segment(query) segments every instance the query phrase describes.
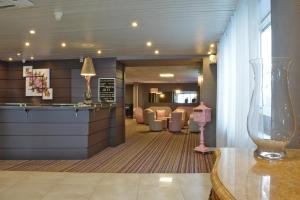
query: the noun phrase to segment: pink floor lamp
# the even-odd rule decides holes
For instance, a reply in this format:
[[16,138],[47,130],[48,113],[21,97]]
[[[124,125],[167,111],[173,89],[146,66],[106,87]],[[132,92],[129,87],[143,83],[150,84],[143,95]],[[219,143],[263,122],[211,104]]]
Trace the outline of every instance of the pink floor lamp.
[[194,114],[193,112],[194,121],[198,123],[200,131],[200,145],[194,148],[195,151],[201,152],[203,153],[208,151],[208,147],[205,146],[204,135],[204,127],[207,123],[211,121],[211,108],[205,106],[203,102],[201,102],[199,106],[193,109]]

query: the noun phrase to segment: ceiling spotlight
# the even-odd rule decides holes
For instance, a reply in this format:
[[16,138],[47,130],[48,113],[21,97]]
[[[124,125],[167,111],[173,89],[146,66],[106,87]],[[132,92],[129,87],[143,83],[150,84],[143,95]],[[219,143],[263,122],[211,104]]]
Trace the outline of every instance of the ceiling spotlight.
[[29,42],[25,42],[25,46],[28,47],[30,46],[30,43]]
[[30,30],[29,33],[33,35],[37,32],[34,30]]
[[210,51],[207,53],[210,55],[213,53]]
[[97,54],[101,54],[102,52],[103,51],[99,50],[98,49]]
[[164,74],[160,74],[160,77],[165,78],[170,78],[174,77],[174,74],[171,74],[168,73]]
[[21,53],[17,53],[17,56],[21,56]]
[[215,47],[215,44],[211,44],[210,47],[213,48]]
[[155,50],[154,53],[157,55],[160,53],[159,50]]
[[131,26],[135,28],[138,27],[138,22],[134,21],[135,22],[132,22]]
[[54,16],[56,21],[61,21],[61,20],[63,16],[63,11],[59,10],[55,10],[54,12]]
[[145,44],[149,47],[153,46],[152,45],[152,42],[150,41],[149,41]]
[[10,56],[8,60],[11,61],[13,60]]
[[34,57],[32,56],[29,58],[32,60],[34,60]]
[[64,42],[62,42],[61,45],[61,47],[66,47],[66,43]]

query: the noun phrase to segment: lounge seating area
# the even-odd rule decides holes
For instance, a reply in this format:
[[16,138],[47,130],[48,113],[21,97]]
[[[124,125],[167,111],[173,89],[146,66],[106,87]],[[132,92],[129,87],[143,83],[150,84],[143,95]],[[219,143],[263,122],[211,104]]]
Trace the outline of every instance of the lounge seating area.
[[193,106],[184,106],[178,107],[173,110],[169,107],[165,106],[153,106],[143,110],[140,106],[134,109],[134,117],[137,124],[144,124],[149,126],[149,131],[154,132],[159,132],[165,130],[167,130],[173,133],[188,132],[195,133],[199,133],[199,127],[197,123],[193,119]]

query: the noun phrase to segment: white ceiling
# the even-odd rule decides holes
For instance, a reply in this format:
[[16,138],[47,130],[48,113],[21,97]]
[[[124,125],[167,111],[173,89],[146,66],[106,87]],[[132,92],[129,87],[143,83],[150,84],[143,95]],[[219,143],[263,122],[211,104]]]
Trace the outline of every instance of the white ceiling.
[[[127,84],[136,83],[134,82],[145,83],[197,83],[199,70],[201,68],[198,66],[156,66],[150,67],[152,66],[148,66],[146,67],[126,67],[126,71],[125,72],[126,76],[125,80]],[[174,78],[162,78],[158,75],[161,73],[170,73],[174,74]]]
[[[27,8],[4,10],[0,10],[0,59],[7,60],[9,56],[15,59],[22,59],[15,54],[20,51],[27,60],[31,55],[38,59],[76,58],[87,55],[97,57],[96,50],[101,48],[103,57],[118,56],[144,56],[153,55],[154,49],[160,49],[160,55],[199,55],[206,54],[209,44],[218,41],[224,30],[236,6],[238,0],[33,0],[34,6]],[[56,9],[64,12],[61,21],[56,21],[53,14]],[[139,27],[135,29],[131,27],[131,21],[139,21]],[[145,43],[148,39],[153,42],[153,48],[146,48]],[[29,29],[35,29],[37,34],[33,36],[29,34]],[[60,42],[67,42],[67,48],[61,49]],[[28,49],[24,47],[25,40],[32,44]]]

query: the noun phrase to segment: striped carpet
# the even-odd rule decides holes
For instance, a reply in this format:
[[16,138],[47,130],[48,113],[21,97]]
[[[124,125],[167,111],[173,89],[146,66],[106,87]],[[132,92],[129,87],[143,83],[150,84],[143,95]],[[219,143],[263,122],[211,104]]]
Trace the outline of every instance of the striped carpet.
[[91,158],[86,160],[0,160],[0,170],[25,171],[39,171],[62,172],[84,172],[119,173],[205,173],[210,172],[214,161],[214,157],[213,154],[202,154],[194,152],[193,149],[198,143],[198,135],[194,134],[188,134],[184,133],[178,134],[173,134],[166,131],[157,133],[149,132],[148,133],[146,125],[135,125],[132,120],[127,120],[126,132],[127,138],[125,143],[116,147],[110,147],[97,154]]

